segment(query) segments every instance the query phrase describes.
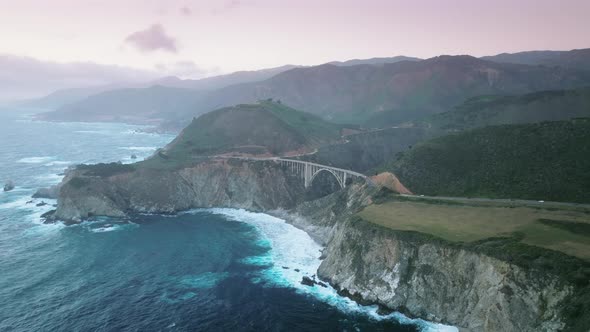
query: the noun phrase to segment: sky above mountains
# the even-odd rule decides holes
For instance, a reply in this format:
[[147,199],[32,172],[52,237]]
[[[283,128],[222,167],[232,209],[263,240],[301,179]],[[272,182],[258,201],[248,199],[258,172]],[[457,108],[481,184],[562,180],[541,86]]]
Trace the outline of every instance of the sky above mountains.
[[586,16],[590,11],[590,1],[584,0],[493,0],[428,0],[403,1],[393,0],[300,0],[296,1],[278,0],[56,0],[49,1],[28,0],[0,0],[0,54],[27,56],[47,61],[66,62],[91,62],[139,68],[167,75],[196,78],[224,72],[272,67],[287,64],[313,65],[335,60],[401,55],[425,58],[441,54],[469,54],[477,56],[536,49],[552,49],[565,50],[588,47],[587,40],[590,23]]

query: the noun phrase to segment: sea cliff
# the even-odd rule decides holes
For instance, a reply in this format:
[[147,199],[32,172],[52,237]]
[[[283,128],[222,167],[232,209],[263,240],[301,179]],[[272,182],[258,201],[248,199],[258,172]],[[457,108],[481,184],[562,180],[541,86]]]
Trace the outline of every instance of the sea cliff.
[[68,172],[61,185],[57,208],[52,219],[75,223],[92,216],[100,216],[123,217],[131,213],[172,213],[193,208],[220,207],[242,208],[254,211],[263,211],[281,208],[286,209],[294,207],[301,199],[305,190],[302,182],[286,172],[276,162],[246,161],[231,159],[214,159],[175,169],[135,168],[110,175],[97,175],[88,169],[75,169]]
[[476,250],[446,242],[420,233],[397,231],[372,224],[359,218],[355,213],[372,202],[379,188],[368,184],[356,183],[325,197],[308,201],[302,200],[306,195],[302,180],[271,161],[210,160],[184,168],[163,170],[142,168],[105,176],[96,176],[86,170],[73,170],[68,173],[61,186],[57,209],[52,218],[74,222],[98,215],[121,217],[136,213],[169,213],[199,207],[228,207],[262,211],[281,216],[294,225],[306,231],[317,241],[325,246],[318,275],[323,280],[328,281],[343,294],[363,303],[379,304],[384,310],[397,310],[411,316],[453,325],[464,331],[558,331],[572,327],[563,312],[564,304],[574,296],[575,287],[557,274],[543,273]]

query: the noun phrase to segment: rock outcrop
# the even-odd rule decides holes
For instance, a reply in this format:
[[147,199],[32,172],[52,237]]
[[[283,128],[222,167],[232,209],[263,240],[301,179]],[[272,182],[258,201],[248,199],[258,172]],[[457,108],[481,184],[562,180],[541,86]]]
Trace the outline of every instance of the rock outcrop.
[[53,185],[49,187],[45,188],[39,188],[32,196],[32,198],[42,198],[53,199],[57,199],[59,196],[60,185],[59,184],[57,185]]
[[277,163],[239,160],[218,159],[199,163],[188,167],[177,169],[160,169],[140,168],[132,171],[105,177],[88,175],[84,170],[75,170],[68,172],[62,183],[57,208],[53,218],[70,222],[79,222],[85,218],[98,215],[103,216],[122,217],[132,213],[170,213],[195,208],[222,207],[242,208],[257,211],[263,211],[281,208],[286,209],[294,207],[300,200],[305,189],[302,181],[286,173]]
[[13,190],[15,187],[14,183],[10,180],[8,181],[7,181],[3,188],[3,192],[4,190],[5,192]]

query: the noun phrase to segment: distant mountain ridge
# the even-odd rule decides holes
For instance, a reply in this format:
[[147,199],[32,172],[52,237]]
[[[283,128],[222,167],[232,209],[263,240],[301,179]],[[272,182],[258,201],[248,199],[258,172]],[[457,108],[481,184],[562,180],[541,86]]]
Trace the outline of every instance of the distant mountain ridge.
[[19,104],[31,107],[57,109],[66,105],[78,102],[88,97],[102,93],[115,90],[137,88],[135,89],[148,88],[155,86],[161,86],[175,88],[190,89],[202,91],[209,91],[236,84],[264,80],[284,71],[301,67],[294,65],[287,65],[279,67],[271,68],[253,71],[240,71],[228,74],[198,79],[181,79],[175,76],[164,77],[159,79],[142,83],[113,84],[82,88],[77,88],[58,90],[44,97],[25,101]]
[[441,56],[421,61],[404,61],[380,66],[366,65],[338,66],[327,64],[313,67],[294,69],[277,75],[265,81],[232,86],[212,92],[203,98],[197,111],[202,113],[211,109],[268,98],[276,98],[293,107],[318,115],[335,122],[364,124],[376,127],[398,123],[445,111],[471,97],[490,94],[516,94],[553,89],[580,87],[590,85],[590,74],[567,69],[496,63],[467,56]]
[[285,65],[279,67],[249,71],[239,71],[228,74],[221,75],[199,79],[180,79],[176,77],[166,77],[152,82],[152,84],[165,86],[199,90],[213,90],[223,88],[232,85],[250,82],[262,81],[285,71],[295,68],[300,68],[303,66],[291,65]]
[[581,117],[590,117],[590,87],[570,90],[555,90],[535,92],[521,95],[515,95],[503,96],[499,95],[474,97],[459,105],[451,111],[433,115],[417,123],[433,128],[445,130],[463,130],[494,125],[534,123],[545,121],[558,121]]
[[173,121],[179,118],[184,119],[189,116],[201,96],[198,91],[187,89],[158,86],[153,86],[148,88],[131,88],[108,91],[87,97],[81,101],[63,106],[55,111],[37,114],[36,118],[40,120],[55,121],[100,122],[118,122],[134,124],[149,124],[156,125],[166,121]]
[[[379,128],[419,119],[429,115],[448,111],[469,98],[484,95],[500,95],[521,94],[547,90],[568,89],[590,86],[590,72],[581,70],[558,67],[536,66],[488,61],[469,56],[441,56],[419,61],[404,60],[393,63],[348,65],[325,64],[320,66],[296,68],[283,71],[265,80],[236,84],[200,93],[191,107],[186,106],[185,119],[178,118],[178,111],[167,118],[165,111],[161,112],[163,122],[175,121],[177,129],[185,126],[192,117],[217,109],[234,105],[252,103],[269,98],[280,99],[284,104],[317,115],[334,122],[358,124]],[[67,109],[76,109],[80,114],[75,118],[93,121],[89,103],[83,103]],[[60,114],[59,121],[68,121],[62,108],[53,114]],[[51,119],[53,113],[48,113],[44,118]],[[136,98],[143,98],[140,93]],[[134,110],[127,109],[128,114]]]
[[496,62],[532,65],[559,66],[564,68],[590,70],[590,48],[585,49],[578,49],[567,51],[530,51],[514,53],[504,53],[493,56],[487,56],[480,58],[482,59]]
[[400,56],[396,56],[392,57],[378,57],[366,59],[355,59],[344,61],[337,61],[327,62],[330,64],[340,66],[348,66],[365,64],[374,65],[381,65],[389,63],[394,63],[402,61],[421,61],[422,59],[414,57]]

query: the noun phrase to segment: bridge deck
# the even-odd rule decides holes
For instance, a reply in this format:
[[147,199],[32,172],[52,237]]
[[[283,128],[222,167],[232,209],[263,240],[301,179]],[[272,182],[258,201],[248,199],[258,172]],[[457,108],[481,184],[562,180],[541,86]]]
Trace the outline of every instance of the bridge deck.
[[367,178],[367,176],[363,174],[349,170],[339,168],[320,164],[310,162],[291,159],[279,158],[268,158],[266,159],[260,159],[263,160],[274,160],[279,161],[292,162],[306,165],[314,166],[322,168],[329,169],[346,173],[350,175],[356,176],[358,177]]

